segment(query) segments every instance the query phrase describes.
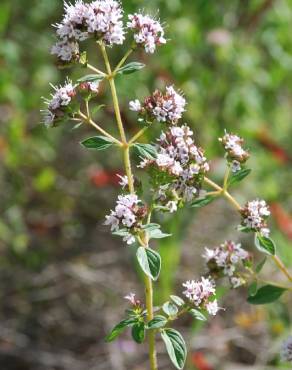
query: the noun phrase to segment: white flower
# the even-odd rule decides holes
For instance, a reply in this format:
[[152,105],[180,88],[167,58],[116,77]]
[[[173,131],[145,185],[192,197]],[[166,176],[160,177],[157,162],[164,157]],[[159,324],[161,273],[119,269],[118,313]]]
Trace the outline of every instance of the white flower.
[[130,293],[123,298],[127,300],[133,305],[137,304],[136,303],[136,294],[134,293]]
[[232,241],[226,241],[216,248],[212,249],[205,248],[205,252],[203,255],[209,270],[210,275],[214,271],[217,275],[219,269],[223,274],[228,277],[231,284],[234,288],[238,287],[245,282],[237,276],[240,262],[241,264],[249,258],[249,253],[242,248],[241,244],[237,244]]
[[231,164],[231,171],[234,173],[238,172],[241,168],[241,165],[239,161],[235,160],[233,160]]
[[170,213],[176,212],[177,210],[177,202],[175,201],[169,201],[166,205],[166,206],[169,210]]
[[136,13],[128,16],[129,21],[126,26],[134,31],[134,39],[137,44],[143,46],[147,54],[148,53],[154,53],[156,46],[167,43],[164,37],[164,31],[162,27],[158,21],[150,17],[151,16]]
[[211,296],[215,294],[215,290],[214,283],[208,278],[206,278],[202,277],[202,279],[198,281],[193,280],[189,281],[187,281],[181,285],[187,289],[182,293],[187,297],[187,298],[197,306],[199,306],[203,301],[207,299]]
[[123,12],[119,2],[115,0],[97,0],[87,4],[80,0],[79,0],[74,4],[69,4],[65,3],[65,13],[61,22],[55,25],[57,37],[59,38],[59,42],[52,48],[52,53],[56,55],[62,60],[67,62],[76,59],[77,55],[79,55],[79,43],[87,39],[92,36],[102,41],[108,45],[118,44],[122,44],[125,38],[123,24],[122,20]]
[[123,189],[124,188],[127,186],[128,186],[129,180],[128,182],[128,178],[125,174],[125,176],[122,176],[118,174],[117,176],[120,178],[119,185],[121,185]]
[[131,111],[135,111],[137,112],[141,110],[141,104],[139,100],[137,99],[133,101],[130,101],[129,104],[129,108]]
[[210,315],[211,315],[215,316],[219,310],[220,308],[218,307],[218,303],[216,299],[213,301],[211,301],[206,304],[206,309]]
[[58,41],[51,49],[51,54],[55,55],[61,60],[65,62],[68,62],[72,60],[78,59],[79,53],[79,46],[77,42],[73,41],[65,41],[61,40],[63,41]]
[[287,362],[291,362],[292,364],[292,336],[290,336],[283,342],[281,350],[281,360]]
[[221,142],[225,149],[227,158],[231,165],[232,172],[237,172],[241,168],[240,164],[246,162],[249,157],[249,155],[248,151],[244,150],[242,146],[244,142],[244,140],[238,136],[236,135],[225,132],[225,135],[221,138],[219,138],[220,143]]
[[122,44],[125,38],[124,33],[122,18],[123,14],[123,10],[120,5],[118,1],[112,0],[98,0],[93,2],[88,5],[88,15],[86,20],[87,28],[88,33],[96,33],[99,39],[100,38],[109,45],[118,44]]
[[242,219],[242,225],[256,232],[260,232],[264,236],[268,236],[270,231],[267,227],[266,219],[270,215],[270,211],[267,204],[264,200],[260,200],[256,200],[250,201],[246,203],[245,207],[243,207],[241,211]]
[[121,235],[123,236],[123,240],[128,244],[133,244],[135,241],[135,233],[137,232],[137,228],[141,227],[141,222],[145,214],[143,211],[144,206],[138,205],[141,203],[136,194],[127,194],[125,195],[119,195],[116,204],[115,209],[111,211],[110,215],[106,215],[105,225],[111,226],[111,231],[119,231],[121,227]]
[[71,81],[67,79],[67,80],[64,86],[54,87],[56,86],[51,85],[55,91],[52,95],[51,93],[52,98],[50,100],[46,100],[47,104],[48,104],[48,108],[50,111],[54,111],[62,107],[68,106],[71,101],[73,96],[75,96],[75,86],[73,86]]
[[130,235],[127,235],[123,237],[123,241],[127,243],[126,244],[130,245],[134,243],[135,241],[135,237],[133,235],[129,234]]

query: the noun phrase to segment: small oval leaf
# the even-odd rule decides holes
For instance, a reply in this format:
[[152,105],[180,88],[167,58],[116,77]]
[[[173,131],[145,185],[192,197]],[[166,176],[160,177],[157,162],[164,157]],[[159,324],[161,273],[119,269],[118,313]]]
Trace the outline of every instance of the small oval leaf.
[[117,73],[120,74],[131,74],[139,70],[140,70],[145,67],[145,64],[137,62],[131,62],[118,69]]
[[167,322],[167,318],[166,317],[161,315],[156,315],[152,320],[148,322],[147,327],[149,329],[156,329],[161,328],[165,326]]
[[116,339],[116,337],[118,337],[126,327],[132,326],[137,320],[138,319],[133,318],[128,318],[130,319],[121,320],[123,321],[119,322],[105,338],[106,342],[110,342]]
[[255,237],[255,245],[258,250],[266,254],[274,256],[276,253],[276,247],[274,241],[268,237],[263,236],[259,234],[256,234]]
[[95,137],[91,137],[81,142],[81,145],[89,149],[102,150],[106,149],[113,145],[114,142],[109,138],[105,136],[93,136]]
[[168,301],[164,303],[162,307],[163,311],[169,316],[174,316],[178,313],[178,309],[176,305],[173,303]]
[[248,297],[247,301],[251,304],[258,305],[271,303],[275,301],[284,293],[286,289],[284,288],[279,287],[271,285],[266,285],[257,290],[256,294]]
[[192,309],[189,311],[192,316],[196,319],[202,321],[206,321],[207,319],[205,315],[203,313],[196,309]]
[[135,341],[135,342],[139,343],[139,344],[143,342],[145,338],[145,326],[144,322],[138,322],[134,324],[132,328],[132,337]]
[[176,368],[180,370],[183,369],[186,360],[187,352],[186,345],[184,340],[180,333],[174,329],[165,329],[161,331],[161,336],[164,342],[169,356],[172,362]]
[[137,258],[141,268],[145,274],[151,278],[152,280],[156,280],[159,276],[160,271],[161,267],[161,258],[159,254],[155,251],[149,248],[141,247],[139,247],[137,251]]
[[216,197],[209,195],[208,197],[208,195],[202,198],[199,198],[195,200],[191,203],[191,207],[196,208],[204,207],[205,206],[209,204],[214,201]]
[[100,81],[104,79],[104,76],[102,75],[92,74],[88,74],[90,75],[87,75],[77,80],[77,82],[93,82]]
[[157,157],[157,152],[156,147],[150,144],[149,144],[136,143],[132,146],[136,155],[140,156],[144,158],[153,159]]
[[228,183],[230,185],[232,185],[241,181],[250,174],[251,170],[252,169],[242,169],[238,171],[231,176]]
[[170,295],[171,300],[178,306],[181,306],[185,304],[183,303],[185,303],[183,299],[175,295]]

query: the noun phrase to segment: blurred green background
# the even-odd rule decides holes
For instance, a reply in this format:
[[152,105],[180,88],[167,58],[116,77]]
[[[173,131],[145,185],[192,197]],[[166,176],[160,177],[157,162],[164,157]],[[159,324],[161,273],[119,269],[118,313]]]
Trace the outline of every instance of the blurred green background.
[[[43,108],[42,96],[48,97],[51,89],[48,83],[59,84],[69,75],[76,78],[87,72],[79,68],[73,70],[58,70],[48,51],[55,40],[51,24],[60,21],[64,4],[59,0],[0,0],[0,190],[0,287],[0,368],[4,370],[127,369],[140,370],[147,369],[146,349],[132,344],[127,334],[116,344],[104,345],[103,335],[122,314],[121,298],[132,289],[143,295],[138,272],[132,268],[134,261],[133,252],[108,234],[102,223],[119,190],[115,173],[121,170],[122,165],[117,153],[109,152],[107,156],[83,150],[78,142],[92,134],[91,128],[83,127],[75,131],[70,124],[49,131],[42,125],[39,110]],[[141,9],[158,15],[165,23],[168,43],[151,56],[138,52],[131,59],[145,62],[149,68],[117,81],[124,123],[129,133],[137,132],[135,116],[127,110],[129,100],[143,97],[155,89],[173,83],[184,92],[188,105],[184,119],[194,130],[196,139],[212,161],[213,178],[221,180],[224,172],[223,154],[217,139],[226,129],[243,136],[252,154],[249,164],[253,174],[235,192],[241,201],[259,196],[265,198],[272,208],[272,235],[286,264],[292,268],[292,195],[291,191],[292,131],[292,39],[291,34],[292,0],[123,0],[126,14]],[[228,309],[206,327],[200,328],[187,319],[179,323],[190,344],[188,370],[237,369],[265,370],[282,368],[278,354],[280,342],[291,330],[291,296],[270,307],[255,309],[245,304],[246,290],[227,294],[222,303]],[[220,201],[195,214],[189,210],[163,222],[175,237],[158,245],[164,261],[163,272],[157,286],[156,303],[162,302],[174,290],[180,291],[181,280],[197,276],[203,269],[200,254],[205,245],[212,246],[230,237],[239,238],[234,229],[238,221],[227,205]],[[106,127],[114,128],[114,118],[107,87],[103,86],[95,103],[106,103],[106,109],[97,113],[96,120]],[[90,63],[103,68],[99,52],[90,44]],[[124,52],[120,47],[110,50],[111,60],[116,64]],[[271,264],[265,267],[265,273],[278,281],[282,279]],[[161,369],[168,369],[170,365],[160,344]],[[252,241],[246,237],[241,240],[248,249]],[[153,140],[159,132],[149,132],[147,140]]]

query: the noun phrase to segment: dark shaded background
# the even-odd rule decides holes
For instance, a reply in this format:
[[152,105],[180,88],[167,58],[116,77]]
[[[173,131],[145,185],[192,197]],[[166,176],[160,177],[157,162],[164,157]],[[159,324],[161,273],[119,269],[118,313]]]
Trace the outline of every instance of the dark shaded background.
[[[147,370],[146,348],[132,343],[127,333],[113,344],[105,345],[103,339],[105,334],[122,315],[126,304],[121,298],[131,290],[143,297],[143,290],[132,250],[110,235],[102,223],[119,190],[115,173],[122,168],[117,153],[98,154],[83,150],[78,142],[93,132],[86,126],[74,131],[69,124],[49,131],[40,124],[41,96],[49,96],[49,83],[58,84],[69,74],[76,78],[85,73],[81,68],[73,71],[56,69],[49,50],[54,41],[54,32],[50,24],[60,20],[63,2],[55,0],[0,0],[0,187],[1,191],[0,206],[0,370],[79,370],[84,369]],[[217,140],[225,128],[244,136],[252,154],[249,164],[252,175],[236,192],[240,201],[260,196],[266,199],[272,208],[272,235],[286,264],[292,266],[291,125],[292,40],[291,36],[292,0],[160,0],[123,0],[126,13],[143,8],[155,14],[160,8],[160,16],[166,23],[166,33],[170,41],[153,56],[136,53],[133,59],[147,63],[148,68],[139,73],[117,80],[124,121],[129,133],[137,131],[136,119],[127,109],[129,100],[143,97],[155,88],[173,83],[184,91],[188,104],[185,120],[194,128],[196,137],[211,159],[214,178],[221,179],[224,169],[223,153]],[[278,356],[280,342],[291,330],[291,298],[287,295],[278,303],[271,306],[256,308],[246,305],[246,289],[226,293],[220,303],[226,310],[204,327],[183,318],[178,325],[189,343],[190,351],[187,369],[262,370],[281,368]],[[172,291],[180,292],[182,280],[197,277],[203,269],[201,255],[203,247],[215,245],[228,238],[243,238],[235,232],[237,217],[224,201],[218,201],[199,212],[182,211],[173,218],[163,220],[165,228],[176,236],[157,245],[164,260],[162,275],[156,287],[156,303],[162,303]],[[114,119],[107,89],[103,88],[96,102],[107,104],[106,109],[97,113],[96,120],[106,127],[114,128]],[[280,281],[282,277],[269,262],[264,271],[267,277]],[[91,63],[102,67],[100,55],[90,44]],[[159,342],[161,369],[168,369],[170,365]],[[111,50],[111,59],[116,63],[122,55],[123,48]],[[245,237],[241,240],[245,248],[252,249],[252,240]],[[145,140],[152,140],[159,132],[150,132]]]

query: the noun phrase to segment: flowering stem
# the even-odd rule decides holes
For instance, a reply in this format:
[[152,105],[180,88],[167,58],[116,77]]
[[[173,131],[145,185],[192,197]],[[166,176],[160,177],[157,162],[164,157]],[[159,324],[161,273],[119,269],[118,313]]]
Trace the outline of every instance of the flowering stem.
[[129,145],[134,144],[132,143],[136,142],[136,140],[146,132],[148,128],[148,126],[143,128],[135,134],[129,141]]
[[[241,210],[241,206],[240,205],[232,195],[226,190],[208,178],[206,176],[203,181],[218,191],[218,195],[221,194],[234,206],[236,210],[240,211]],[[274,261],[277,266],[283,273],[288,279],[291,283],[292,281],[292,276],[283,263],[279,257],[275,255],[270,256]]]
[[[130,147],[127,141],[122,121],[121,116],[118,98],[114,78],[114,74],[111,69],[110,63],[108,57],[105,47],[101,42],[100,44],[101,52],[103,56],[106,68],[108,74],[107,77],[110,85],[114,108],[117,124],[119,129],[122,142],[124,165],[125,169],[128,179],[129,189],[131,193],[135,193],[133,178],[131,167],[130,156]],[[153,317],[153,291],[152,282],[151,278],[145,275],[145,287],[146,301],[147,317],[147,321],[150,321]],[[149,350],[149,354],[150,370],[158,370],[157,363],[155,344],[155,331],[149,330],[148,336]],[[147,235],[145,242],[139,237],[140,244],[146,248],[148,247],[148,240]],[[123,59],[127,60],[125,57]]]
[[117,144],[117,145],[122,146],[122,143],[106,131],[103,129],[89,117],[81,112],[80,110],[78,113],[78,114],[80,118],[91,125],[97,130],[103,134]]

